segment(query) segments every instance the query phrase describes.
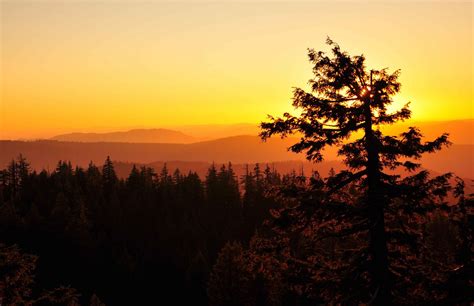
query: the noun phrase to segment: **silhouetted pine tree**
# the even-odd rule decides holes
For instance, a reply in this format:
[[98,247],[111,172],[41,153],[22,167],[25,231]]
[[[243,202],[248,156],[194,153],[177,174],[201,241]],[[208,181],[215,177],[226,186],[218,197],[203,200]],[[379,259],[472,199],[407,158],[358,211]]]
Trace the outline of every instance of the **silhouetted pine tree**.
[[9,196],[7,197],[11,200],[14,200],[17,195],[18,191],[20,187],[20,172],[19,165],[13,158],[12,161],[8,164],[7,168],[3,173],[3,178],[4,184],[7,188],[6,190]]
[[113,188],[114,186],[118,181],[118,179],[112,162],[109,156],[108,155],[103,166],[102,170],[102,174],[104,186],[107,189]]
[[241,180],[243,187],[244,191],[242,201],[242,210],[244,227],[243,229],[244,235],[250,237],[255,228],[255,222],[256,222],[254,214],[256,206],[259,204],[255,179],[253,173],[249,170],[249,166],[246,164],[246,171]]
[[[263,140],[279,133],[283,137],[293,133],[301,135],[300,141],[289,148],[295,152],[305,152],[308,160],[318,162],[323,159],[322,150],[328,146],[339,146],[338,154],[344,157],[344,161],[350,170],[337,173],[324,191],[325,197],[303,196],[298,207],[305,212],[306,219],[297,221],[298,231],[304,235],[317,232],[320,240],[326,237],[339,237],[344,247],[340,249],[339,261],[318,263],[310,260],[307,266],[318,271],[315,277],[327,281],[319,283],[320,288],[332,289],[339,294],[332,297],[332,302],[371,303],[378,305],[391,305],[394,301],[403,302],[407,296],[423,295],[417,279],[430,277],[414,271],[419,263],[407,254],[409,250],[416,253],[422,216],[434,209],[434,202],[440,203],[448,188],[446,176],[430,180],[425,171],[403,180],[399,176],[387,174],[384,170],[402,167],[411,172],[421,166],[409,159],[418,159],[422,153],[435,151],[448,144],[447,133],[430,142],[422,142],[422,135],[417,128],[411,127],[399,136],[385,136],[378,127],[409,118],[411,113],[407,104],[399,111],[390,114],[386,108],[393,102],[392,97],[400,91],[399,72],[390,73],[386,70],[366,70],[364,56],[351,56],[341,50],[339,46],[328,38],[327,44],[332,47],[332,57],[321,51],[308,50],[309,59],[313,66],[314,77],[309,81],[311,92],[298,88],[294,89],[293,106],[302,112],[298,117],[285,113],[282,118],[270,117],[271,121],[261,124]],[[341,197],[351,183],[357,183],[360,196]]]
[[281,185],[281,177],[279,173],[274,169],[272,170],[268,164],[267,164],[264,171],[264,181],[265,189],[267,190],[271,188],[271,187],[278,186],[280,183]]
[[272,207],[273,201],[266,196],[266,189],[270,189],[273,185],[278,183],[271,177],[273,175],[268,167],[263,173],[260,169],[260,165],[257,163],[252,171],[249,171],[247,164],[246,171],[242,178],[243,192],[242,203],[244,230],[244,238],[249,239],[253,235],[254,231],[260,227],[262,223],[269,215],[269,211]]

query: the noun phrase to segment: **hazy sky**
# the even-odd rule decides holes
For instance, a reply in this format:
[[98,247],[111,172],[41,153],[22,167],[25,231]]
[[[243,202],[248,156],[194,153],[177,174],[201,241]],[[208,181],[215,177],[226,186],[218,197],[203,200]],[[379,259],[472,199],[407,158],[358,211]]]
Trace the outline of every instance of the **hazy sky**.
[[1,81],[0,138],[43,137],[69,131],[101,131],[134,127],[158,127],[167,125],[254,122],[264,120],[267,114],[277,114],[290,109],[292,86],[305,87],[311,75],[311,67],[307,60],[307,48],[328,50],[324,40],[329,36],[352,54],[366,54],[369,67],[401,69],[402,93],[396,98],[401,104],[411,100],[415,120],[437,120],[473,118],[473,36],[472,22],[473,8],[471,2],[420,2],[330,1],[302,2],[240,1],[203,2],[192,0],[178,2],[170,1],[33,1],[13,0],[1,2]]

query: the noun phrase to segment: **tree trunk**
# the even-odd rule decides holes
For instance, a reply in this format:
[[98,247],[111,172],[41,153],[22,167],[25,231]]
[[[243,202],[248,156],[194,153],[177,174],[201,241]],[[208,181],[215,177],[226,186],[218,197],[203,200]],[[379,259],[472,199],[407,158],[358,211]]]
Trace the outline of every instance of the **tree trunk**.
[[365,101],[365,117],[366,121],[365,130],[367,158],[367,168],[368,190],[367,192],[368,216],[370,226],[369,235],[370,233],[369,249],[371,260],[370,271],[374,288],[372,303],[375,305],[392,305],[391,282],[389,269],[387,243],[384,220],[384,212],[385,200],[382,193],[381,174],[378,145],[377,140],[372,129],[372,115],[370,107],[370,97]]
[[370,242],[369,247],[372,259],[371,270],[372,277],[375,287],[375,291],[373,301],[373,305],[390,305],[392,301],[391,294],[391,283],[388,265],[388,254],[385,229],[384,218],[383,199],[379,198],[377,190],[370,190],[368,199],[369,209],[369,221],[371,225],[370,232]]

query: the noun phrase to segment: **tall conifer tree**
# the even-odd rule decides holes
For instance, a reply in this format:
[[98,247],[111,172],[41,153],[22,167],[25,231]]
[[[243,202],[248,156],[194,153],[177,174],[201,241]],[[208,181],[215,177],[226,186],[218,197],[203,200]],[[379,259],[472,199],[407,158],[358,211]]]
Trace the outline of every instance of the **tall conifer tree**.
[[[344,161],[350,170],[339,173],[327,195],[332,194],[351,183],[359,180],[364,196],[363,204],[357,209],[340,211],[340,216],[348,213],[354,216],[346,233],[367,232],[368,246],[367,250],[361,250],[361,256],[367,252],[368,269],[370,277],[370,294],[372,302],[377,305],[388,305],[392,303],[394,269],[391,270],[385,214],[390,211],[406,211],[407,207],[397,205],[393,198],[401,195],[414,181],[403,181],[399,177],[387,174],[385,170],[403,167],[410,171],[417,169],[420,165],[412,160],[420,158],[422,153],[433,152],[448,144],[447,133],[432,141],[423,142],[421,133],[417,128],[411,127],[399,136],[391,136],[383,134],[379,127],[388,124],[392,124],[409,118],[411,114],[407,104],[399,110],[391,113],[387,109],[393,102],[393,96],[400,91],[399,70],[391,73],[386,69],[370,70],[366,68],[364,55],[352,56],[342,51],[338,45],[328,38],[327,43],[332,49],[332,55],[310,49],[308,55],[313,68],[314,77],[309,81],[310,92],[295,87],[293,95],[293,106],[301,112],[297,117],[285,112],[281,118],[270,117],[270,121],[261,124],[261,137],[265,140],[275,134],[285,136],[295,133],[301,135],[300,140],[289,148],[295,152],[305,152],[308,160],[318,162],[323,160],[323,148],[330,146],[337,146],[339,155],[344,157]],[[424,209],[407,200],[404,205],[415,205],[410,210]],[[416,182],[424,183],[427,176],[422,173]]]

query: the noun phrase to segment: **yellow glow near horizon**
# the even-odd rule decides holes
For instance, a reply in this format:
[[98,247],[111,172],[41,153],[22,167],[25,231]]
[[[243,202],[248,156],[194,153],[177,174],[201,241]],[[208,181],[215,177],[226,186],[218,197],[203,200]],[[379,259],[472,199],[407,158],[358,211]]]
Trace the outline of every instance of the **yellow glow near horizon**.
[[399,106],[411,100],[414,120],[445,120],[473,118],[472,100],[473,96],[472,2],[375,3],[371,2],[232,3],[170,2],[130,2],[2,1],[1,6],[1,81],[0,138],[48,137],[58,133],[77,131],[95,131],[191,124],[256,123],[265,119],[267,114],[278,115],[290,109],[292,86],[304,87],[311,76],[311,67],[307,60],[306,49],[329,50],[324,43],[328,35],[350,53],[366,55],[369,67],[401,69],[402,93],[396,98]]

